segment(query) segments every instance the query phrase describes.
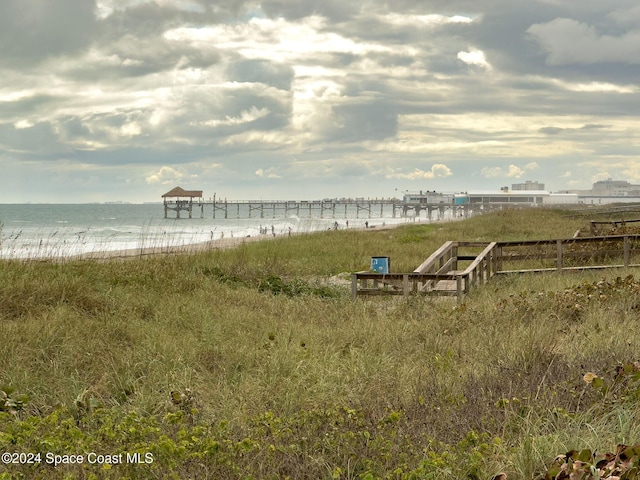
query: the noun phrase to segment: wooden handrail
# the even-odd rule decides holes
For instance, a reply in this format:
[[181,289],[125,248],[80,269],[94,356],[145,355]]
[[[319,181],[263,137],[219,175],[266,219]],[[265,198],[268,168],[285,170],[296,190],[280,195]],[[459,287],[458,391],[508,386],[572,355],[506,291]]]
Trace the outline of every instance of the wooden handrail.
[[[407,295],[418,292],[428,294],[456,295],[460,303],[473,285],[483,284],[496,274],[503,273],[537,272],[612,268],[640,266],[631,262],[632,253],[637,253],[640,249],[632,247],[632,241],[640,242],[640,234],[537,240],[486,242],[446,242],[416,269],[410,273],[398,273],[382,274],[371,272],[357,272],[352,275],[352,294],[355,299],[359,294],[370,295]],[[550,259],[556,258],[555,268],[547,268],[516,270],[503,270],[504,261]],[[623,258],[623,265],[599,265],[565,266],[566,259],[619,255]],[[505,247],[534,247],[536,246],[555,246],[555,253],[529,254],[513,254],[502,252]],[[583,252],[570,252],[566,247],[570,245],[600,243],[609,248],[602,250]],[[485,247],[478,255],[458,255],[459,247]],[[437,290],[436,284],[443,281],[455,282],[455,289]],[[456,271],[458,262],[472,260],[471,264],[462,272]],[[373,288],[358,289],[358,282],[362,281],[366,285],[372,279],[374,283]],[[616,242],[620,244],[620,248],[615,247]]]
[[422,273],[431,268],[434,267],[436,262],[442,257],[451,251],[456,244],[456,242],[451,241],[447,241],[437,250],[430,256],[419,266],[412,272],[417,273]]
[[499,242],[491,242],[475,259],[465,270],[462,274],[466,275],[470,274],[472,270],[474,270],[486,257],[496,246]]

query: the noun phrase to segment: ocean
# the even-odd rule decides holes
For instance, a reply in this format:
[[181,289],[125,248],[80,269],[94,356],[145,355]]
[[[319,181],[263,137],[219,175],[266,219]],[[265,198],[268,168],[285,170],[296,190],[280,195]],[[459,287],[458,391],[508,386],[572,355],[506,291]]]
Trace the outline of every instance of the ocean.
[[290,229],[293,234],[305,233],[334,228],[336,221],[339,228],[355,228],[363,228],[366,222],[372,227],[384,224],[394,224],[415,221],[411,218],[372,217],[364,218],[354,210],[341,216],[320,218],[313,216],[306,217],[293,215],[270,218],[248,218],[248,212],[240,212],[240,218],[212,218],[212,208],[205,209],[204,218],[200,218],[200,211],[194,211],[192,219],[164,218],[163,204],[0,204],[0,258],[43,258],[68,257],[95,252],[118,251],[132,249],[176,247],[232,237],[236,238],[259,235],[265,227],[270,236],[273,229],[277,235],[287,235]]

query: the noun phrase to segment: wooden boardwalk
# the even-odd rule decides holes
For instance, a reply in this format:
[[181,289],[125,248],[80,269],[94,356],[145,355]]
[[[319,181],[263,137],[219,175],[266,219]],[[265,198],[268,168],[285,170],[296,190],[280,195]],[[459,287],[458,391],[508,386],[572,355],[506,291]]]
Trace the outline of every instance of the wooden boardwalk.
[[557,239],[498,242],[446,242],[411,273],[389,273],[359,272],[352,274],[352,295],[354,299],[360,296],[387,295],[430,295],[453,296],[461,303],[471,289],[484,284],[496,275],[542,272],[558,272],[631,267],[640,267],[640,234]]

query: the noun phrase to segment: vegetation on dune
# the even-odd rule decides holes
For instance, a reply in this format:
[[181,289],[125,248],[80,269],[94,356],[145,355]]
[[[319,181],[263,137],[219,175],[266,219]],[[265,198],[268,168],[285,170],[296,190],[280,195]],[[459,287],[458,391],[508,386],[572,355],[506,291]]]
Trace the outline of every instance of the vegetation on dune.
[[[0,319],[3,335],[0,352],[0,451],[15,454],[0,466],[0,478],[313,478],[502,479],[567,478],[577,471],[584,478],[635,478],[640,440],[640,377],[637,367],[639,345],[640,280],[629,271],[496,278],[471,294],[461,306],[440,298],[381,298],[351,301],[347,273],[368,268],[370,256],[389,255],[394,271],[411,271],[445,241],[569,237],[586,222],[551,210],[505,211],[436,226],[415,224],[391,229],[332,231],[241,245],[235,249],[121,261],[3,262],[0,269]],[[71,463],[70,455],[83,455],[84,463]],[[36,463],[19,454],[41,455]]]

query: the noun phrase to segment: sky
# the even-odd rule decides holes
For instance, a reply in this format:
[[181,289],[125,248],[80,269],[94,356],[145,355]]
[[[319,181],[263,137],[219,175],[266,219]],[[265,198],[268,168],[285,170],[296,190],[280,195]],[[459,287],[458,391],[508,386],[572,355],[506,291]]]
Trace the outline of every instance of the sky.
[[0,17],[0,203],[43,202],[161,201],[161,195],[176,186],[231,200],[401,197],[403,191],[433,190],[449,192],[496,189],[529,180],[544,182],[548,190],[589,189],[594,181],[612,178],[640,184],[640,4],[635,0],[264,0],[1,0]]

